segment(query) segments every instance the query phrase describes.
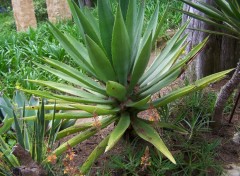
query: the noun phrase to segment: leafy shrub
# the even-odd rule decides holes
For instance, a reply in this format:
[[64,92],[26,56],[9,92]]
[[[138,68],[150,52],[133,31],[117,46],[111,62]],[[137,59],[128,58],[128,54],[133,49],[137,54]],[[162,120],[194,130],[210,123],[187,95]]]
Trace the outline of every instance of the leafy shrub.
[[34,2],[35,14],[38,22],[46,21],[48,18],[47,10],[46,1],[44,0],[34,0]]
[[[83,128],[69,128],[58,134],[59,138],[81,131],[82,132],[58,147],[50,154],[58,156],[68,149],[68,145],[72,147],[85,140],[110,124],[116,122],[116,127],[95,149],[80,169],[82,173],[86,173],[90,168],[93,162],[103,153],[111,149],[124,134],[131,133],[130,129],[142,138],[152,144],[164,155],[172,162],[176,164],[175,160],[158,134],[152,126],[151,119],[144,120],[138,117],[138,113],[144,110],[150,110],[167,104],[187,94],[201,89],[209,83],[224,77],[227,71],[212,75],[197,81],[193,84],[174,91],[163,97],[151,100],[152,95],[178,78],[184,69],[186,64],[199,52],[206,42],[206,40],[193,48],[194,49],[180,60],[178,60],[186,47],[185,43],[186,37],[181,35],[188,24],[185,24],[168,43],[164,50],[155,59],[151,66],[147,67],[152,49],[164,22],[164,18],[158,23],[159,6],[157,6],[146,29],[142,32],[144,21],[144,12],[145,8],[144,4],[137,6],[137,0],[127,1],[120,1],[117,7],[117,11],[114,14],[108,1],[98,1],[98,21],[94,18],[87,8],[80,10],[76,4],[69,0],[70,7],[78,29],[84,42],[85,46],[69,34],[62,34],[54,25],[50,25],[51,31],[75,62],[86,74],[84,74],[77,69],[53,59],[44,59],[45,65],[35,63],[40,67],[64,80],[69,82],[69,85],[51,81],[33,80],[27,80],[30,82],[39,84],[62,93],[60,94],[52,93],[48,91],[32,90],[21,89],[26,92],[52,99],[69,103],[63,105],[57,104],[58,109],[65,108],[63,109],[77,110],[79,116],[93,118],[96,120],[91,125],[87,124],[82,124]],[[156,119],[152,119],[158,124],[163,127],[164,125]],[[102,120],[98,120],[98,116],[105,116]],[[170,128],[177,129],[174,125],[170,125]]]

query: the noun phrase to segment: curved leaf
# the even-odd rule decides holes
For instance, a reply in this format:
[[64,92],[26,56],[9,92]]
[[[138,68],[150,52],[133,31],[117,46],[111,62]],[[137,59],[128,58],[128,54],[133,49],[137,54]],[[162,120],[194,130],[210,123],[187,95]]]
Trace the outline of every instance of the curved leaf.
[[90,168],[94,162],[98,159],[100,155],[104,153],[106,147],[109,139],[109,136],[108,136],[104,138],[96,147],[88,157],[87,159],[80,168],[81,173],[86,174],[90,169]]
[[119,108],[111,109],[108,105],[108,107],[95,106],[85,105],[77,104],[75,105],[70,105],[73,107],[77,109],[82,110],[88,112],[92,114],[102,115],[106,115],[115,114],[121,110]]
[[[49,155],[51,155],[55,154],[57,156],[61,155],[63,153],[67,150],[69,146],[72,147],[73,147],[81,142],[85,141],[87,139],[92,136],[96,133],[97,133],[99,129],[98,129],[94,127],[93,127],[89,129],[88,129],[85,131],[75,136],[69,140],[62,144],[57,148]],[[106,123],[102,124],[100,128],[102,129],[106,127],[112,123],[116,120],[116,117],[111,117]],[[45,163],[47,162],[47,159],[46,159],[42,162]]]
[[148,96],[136,102],[131,102],[126,104],[127,107],[132,107],[136,108],[141,107],[147,104],[151,98],[151,95]]
[[122,114],[120,117],[119,121],[117,125],[111,133],[110,136],[107,146],[105,150],[105,152],[106,152],[112,148],[118,141],[123,135],[124,133],[128,128],[130,124],[130,118],[129,114]]
[[148,39],[144,45],[141,51],[139,51],[140,53],[133,67],[130,83],[128,90],[130,93],[132,90],[139,80],[139,79],[143,74],[148,64],[150,58],[152,45],[152,35],[150,34]]
[[176,162],[172,155],[162,140],[159,135],[154,129],[153,127],[152,127],[148,124],[143,121],[144,120],[138,119],[134,119],[134,122],[133,120],[132,125],[135,131],[140,137],[154,145],[159,151],[169,159],[172,163],[176,164]]
[[110,61],[112,63],[111,57],[112,59],[111,48],[112,34],[114,22],[114,16],[112,12],[112,10],[109,3],[110,3],[109,0],[98,0],[98,9],[99,19],[99,23],[101,38],[103,45],[107,53],[108,58]]
[[129,38],[127,30],[125,24],[121,11],[120,7],[118,7],[113,30],[112,42],[111,47],[112,45],[112,58],[114,69],[116,73],[120,84],[125,85],[127,84],[128,73],[131,62],[130,57],[130,49]]
[[102,94],[106,93],[105,92],[104,88],[99,84],[95,81],[86,75],[70,66],[59,61],[47,58],[46,57],[43,61],[50,65],[51,66],[74,78],[78,80],[89,87],[93,88],[96,91]]
[[[90,37],[86,36],[86,40],[88,51],[91,61],[96,73],[97,73],[98,78],[105,82],[109,81],[109,80],[113,81],[117,80],[116,79],[115,73],[109,60],[102,49],[93,41]],[[104,70],[103,68],[104,65]]]
[[26,81],[37,83],[51,88],[57,90],[64,92],[68,94],[74,95],[79,97],[88,98],[96,98],[96,96],[94,96],[94,95],[82,90],[69,85],[64,84],[60,83],[53,82],[49,81],[35,80],[28,80]]
[[127,92],[126,88],[122,85],[116,82],[110,81],[108,81],[106,87],[106,91],[108,95],[117,99],[120,101],[122,101],[126,99],[126,92]]

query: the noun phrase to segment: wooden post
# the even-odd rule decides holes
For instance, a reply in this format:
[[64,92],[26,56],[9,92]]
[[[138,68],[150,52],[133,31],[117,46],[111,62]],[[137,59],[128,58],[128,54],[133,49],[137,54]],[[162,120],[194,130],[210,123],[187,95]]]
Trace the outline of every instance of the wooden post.
[[30,27],[37,27],[37,23],[34,10],[33,0],[12,0],[12,4],[14,15],[17,31],[25,31]]
[[53,22],[54,23],[60,20],[69,19],[73,18],[72,17],[70,9],[68,5],[67,0],[46,0],[48,16],[49,21]]

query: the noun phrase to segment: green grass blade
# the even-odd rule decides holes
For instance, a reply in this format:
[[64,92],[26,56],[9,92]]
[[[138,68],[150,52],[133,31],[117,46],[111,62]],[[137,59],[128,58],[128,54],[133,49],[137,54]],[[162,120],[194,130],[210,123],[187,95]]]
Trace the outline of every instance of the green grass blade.
[[8,145],[4,140],[0,134],[0,151],[2,151],[2,152],[7,159],[11,165],[12,167],[16,167],[20,165],[16,157],[12,154],[12,150],[10,149]]
[[23,148],[25,148],[24,141],[24,139],[20,125],[16,116],[14,112],[13,111],[14,122],[16,131],[17,141]]
[[52,123],[52,124],[49,136],[48,143],[48,147],[52,148],[52,147],[54,143],[54,139],[56,127],[55,119],[56,121],[55,117],[56,113],[56,103],[55,101],[53,115],[51,123]]

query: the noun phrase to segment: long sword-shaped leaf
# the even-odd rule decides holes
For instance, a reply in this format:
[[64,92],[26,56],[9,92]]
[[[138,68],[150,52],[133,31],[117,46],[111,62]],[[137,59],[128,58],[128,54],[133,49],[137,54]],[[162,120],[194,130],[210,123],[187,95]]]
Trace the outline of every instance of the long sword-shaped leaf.
[[108,58],[112,63],[111,57],[112,59],[111,48],[112,34],[114,22],[114,18],[112,10],[110,6],[110,4],[109,0],[98,0],[98,9],[99,19],[99,23],[101,38],[103,45],[104,48],[107,53]]
[[151,98],[151,95],[148,95],[148,96],[136,102],[130,102],[125,105],[128,107],[132,107],[136,108],[141,107],[148,103]]
[[96,96],[94,96],[94,95],[80,89],[76,88],[75,88],[72,86],[60,83],[53,82],[49,81],[35,80],[29,80],[27,81],[32,82],[40,84],[51,88],[57,90],[61,91],[68,94],[74,95],[79,97],[88,98],[96,98]]
[[[184,51],[187,45],[187,43],[184,45],[185,40],[186,42],[187,36],[185,36],[179,40],[172,48],[171,50],[166,57],[161,59],[162,60],[159,65],[156,69],[156,70],[152,72],[152,74],[141,83],[140,87],[143,87],[145,85],[149,85],[150,83],[155,84],[151,82],[153,81],[151,80],[157,80],[155,79],[163,74],[171,68],[172,66],[182,54]],[[158,57],[161,57],[161,53],[160,55]],[[155,58],[157,59],[159,58]]]
[[87,159],[80,168],[81,173],[86,174],[90,169],[93,163],[98,159],[100,155],[104,153],[106,147],[109,139],[109,136],[106,137],[101,141],[88,157]]
[[[87,112],[82,112],[84,111],[79,112],[80,111],[76,112],[72,112],[62,113],[58,113],[55,115],[55,119],[75,119],[88,118],[92,118],[93,115]],[[14,122],[14,118],[8,118],[3,121],[3,126],[0,127],[0,135],[1,135],[6,132],[10,129],[13,122]],[[26,117],[21,119],[21,120],[28,121],[34,121],[36,120],[36,116],[29,116],[31,117]],[[52,120],[52,114],[45,114],[45,120]],[[54,108],[54,106],[52,106],[52,111]],[[33,109],[38,109],[39,107],[35,108]],[[57,108],[56,109],[57,111]]]
[[160,20],[157,26],[155,34],[154,34],[152,42],[153,44],[154,45],[157,39],[159,34],[163,28],[164,25],[163,24],[165,21],[169,10],[169,6],[167,6],[163,14],[162,15]]
[[170,41],[169,40],[166,46],[157,59],[155,59],[151,66],[148,69],[141,78],[139,82],[140,83],[141,83],[149,77],[157,68],[161,63],[163,59],[164,58],[165,58],[172,49],[172,48],[179,39],[187,26],[189,23],[188,21],[186,24],[182,26],[179,30]]
[[57,138],[56,139],[58,140],[69,135],[79,132],[83,131],[92,127],[93,127],[93,123],[89,122],[88,123],[80,124],[75,125],[60,131],[57,135]]
[[122,15],[124,20],[126,20],[127,12],[129,5],[129,4],[131,0],[119,0],[119,2],[121,9]]
[[135,0],[131,0],[129,3],[129,5],[126,18],[126,25],[129,36],[131,51],[135,48],[133,48],[134,39],[136,34],[136,29],[137,31],[136,27],[139,25],[136,25],[140,22],[138,21],[137,20],[137,1]]
[[84,84],[88,86],[93,88],[96,91],[100,93],[104,94],[105,91],[104,88],[89,77],[81,72],[68,65],[56,60],[50,59],[48,58],[47,60],[46,57],[43,61],[55,68],[72,77],[78,80]]
[[[136,24],[133,32],[132,40],[130,35],[131,45],[131,66],[129,67],[129,71],[131,72],[137,55],[140,48],[139,44],[141,40],[142,35],[142,31],[144,22],[145,6],[145,1],[141,1],[137,16]],[[127,25],[129,25],[128,22]],[[135,21],[135,18],[134,19]]]
[[12,167],[16,167],[20,165],[16,157],[12,154],[12,150],[10,149],[8,145],[4,140],[0,134],[0,144],[1,148],[0,146],[0,151],[2,151],[2,152],[6,158],[7,158],[10,163],[11,163]]
[[14,121],[16,131],[17,141],[23,148],[25,148],[23,135],[22,132],[20,125],[16,116],[14,112],[13,111]]
[[148,63],[150,58],[152,45],[152,38],[151,34],[150,34],[148,39],[144,45],[141,52],[140,53],[138,58],[137,58],[135,63],[133,67],[131,78],[130,84],[128,90],[128,92],[131,92],[132,90],[139,80],[139,79],[143,74]]
[[232,69],[225,71],[214,74],[201,79],[196,81],[194,85],[190,85],[174,91],[165,96],[154,101],[153,102],[153,106],[155,107],[159,107],[163,105],[165,105],[175,100],[192,92],[195,91],[199,90],[205,87],[210,83],[218,80],[221,79],[226,76],[226,74],[232,71]]
[[121,11],[120,7],[118,7],[113,30],[112,42],[111,47],[112,45],[112,56],[113,66],[115,71],[118,78],[119,83],[125,86],[127,83],[128,73],[131,62],[130,57],[130,49],[129,38],[127,30],[125,24]]
[[[101,99],[97,97],[95,99],[81,98],[73,96],[63,95],[55,94],[44,91],[33,90],[29,90],[21,89],[23,91],[28,93],[33,94],[37,96],[53,99],[61,100],[65,100],[61,103],[73,102],[76,103],[81,103],[100,104],[105,104],[110,105],[115,103],[115,101],[113,100],[109,100]],[[58,102],[60,103],[60,101]]]
[[76,64],[78,64],[80,67],[81,68],[87,72],[93,75],[95,75],[94,71],[91,65],[89,65],[85,59],[85,58],[82,57],[81,50],[76,50],[74,46],[71,43],[56,27],[51,24],[50,25],[50,29],[51,31],[58,40],[63,47],[72,58]]
[[158,22],[159,8],[159,4],[157,4],[157,6],[147,26],[147,28],[143,36],[141,43],[144,45],[148,39],[149,37],[150,34],[151,36],[152,40],[155,34]]
[[[69,146],[72,147],[73,147],[83,141],[87,139],[93,135],[98,132],[99,129],[98,129],[94,127],[93,127],[89,129],[88,129],[85,131],[72,138],[61,145],[50,154],[50,155],[54,154],[58,156],[60,155],[67,150]],[[114,122],[117,118],[115,117],[111,117],[107,122],[101,125],[100,129],[102,129],[106,127],[110,124]],[[48,160],[44,160],[43,163],[46,163],[47,161]]]
[[[37,65],[41,68],[55,75],[60,78],[73,84],[77,86],[75,87],[80,87],[93,91],[90,93],[98,92],[100,91],[94,88],[90,87],[74,78],[73,77],[66,74],[58,70],[54,69],[50,67],[35,63]],[[102,94],[107,94],[105,92],[105,91],[101,91]],[[101,95],[100,97],[104,97],[105,96]],[[99,98],[98,96],[95,97]]]
[[112,109],[108,106],[103,107],[99,106],[95,106],[87,105],[75,104],[77,105],[72,105],[74,108],[88,112],[92,114],[103,115],[108,115],[115,114],[121,110],[118,108]]
[[[184,58],[174,65],[172,67],[172,65],[178,57],[181,52],[179,53],[178,51],[174,52],[175,56],[168,58],[171,60],[167,60],[167,62],[166,64],[164,61],[159,67],[164,70],[166,68],[162,68],[162,65],[163,65],[166,67],[168,67],[168,69],[165,73],[160,70],[158,71],[160,71],[159,75],[156,75],[152,80],[148,80],[149,82],[150,83],[145,83],[145,87],[144,88],[144,84],[140,87],[140,91],[139,92],[141,93],[148,90],[150,88],[163,79],[167,76],[171,74],[177,70],[182,69],[182,70],[186,69],[183,67],[194,58],[201,50],[207,42],[208,40],[208,38],[205,39],[205,40],[193,48]],[[169,67],[167,63],[170,64],[170,67]],[[185,45],[182,49],[184,49]]]
[[227,30],[235,33],[237,32],[235,29],[223,24],[219,23],[216,22],[208,18],[203,17],[199,15],[197,15],[193,13],[177,9],[175,9],[189,16],[199,20],[205,22],[221,29]]
[[105,152],[106,152],[112,148],[119,140],[123,135],[124,133],[128,128],[130,124],[130,118],[129,114],[122,114],[120,117],[119,121],[117,125],[111,133],[110,136],[107,146],[105,150]]
[[[85,123],[77,124],[73,126],[72,126],[60,131],[57,135],[57,139],[61,139],[62,138],[78,132],[80,132],[90,128],[93,127],[95,122],[89,122]],[[101,123],[99,124],[103,124],[107,121],[109,121],[109,118],[108,117],[104,117],[103,120],[98,121]]]
[[182,69],[177,69],[177,70],[168,75],[163,79],[156,84],[151,87],[145,91],[139,94],[139,97],[144,97],[148,95],[152,95],[160,90],[165,87],[174,82],[179,76],[182,72]]
[[[206,14],[207,15],[219,20],[219,21],[223,21],[224,19],[224,17],[212,9],[209,8],[202,4],[198,3],[198,4],[188,1],[182,0],[183,2],[196,9]],[[221,13],[220,10],[219,12]]]
[[[105,82],[109,81],[109,80],[113,81],[117,80],[116,79],[115,73],[109,60],[104,52],[90,37],[86,36],[86,41],[89,54],[92,64],[99,78],[100,79]],[[104,65],[104,70],[103,68]]]
[[95,26],[91,24],[88,20],[87,16],[85,16],[82,10],[80,10],[76,3],[73,2],[72,4],[73,4],[78,20],[79,19],[83,29],[84,33],[84,35],[87,35],[95,42],[100,46],[102,46],[99,34],[96,30],[97,29],[93,27]]
[[135,131],[140,137],[154,145],[159,151],[169,159],[172,163],[176,164],[176,162],[172,155],[162,140],[159,135],[154,129],[153,127],[152,127],[148,124],[143,121],[144,120],[138,119],[134,119],[132,125]]
[[75,2],[71,2],[74,0],[67,0],[72,14],[78,30],[82,38],[85,40],[85,37],[84,30],[81,23],[80,18],[79,20],[78,15],[77,13],[74,5],[72,4]]

